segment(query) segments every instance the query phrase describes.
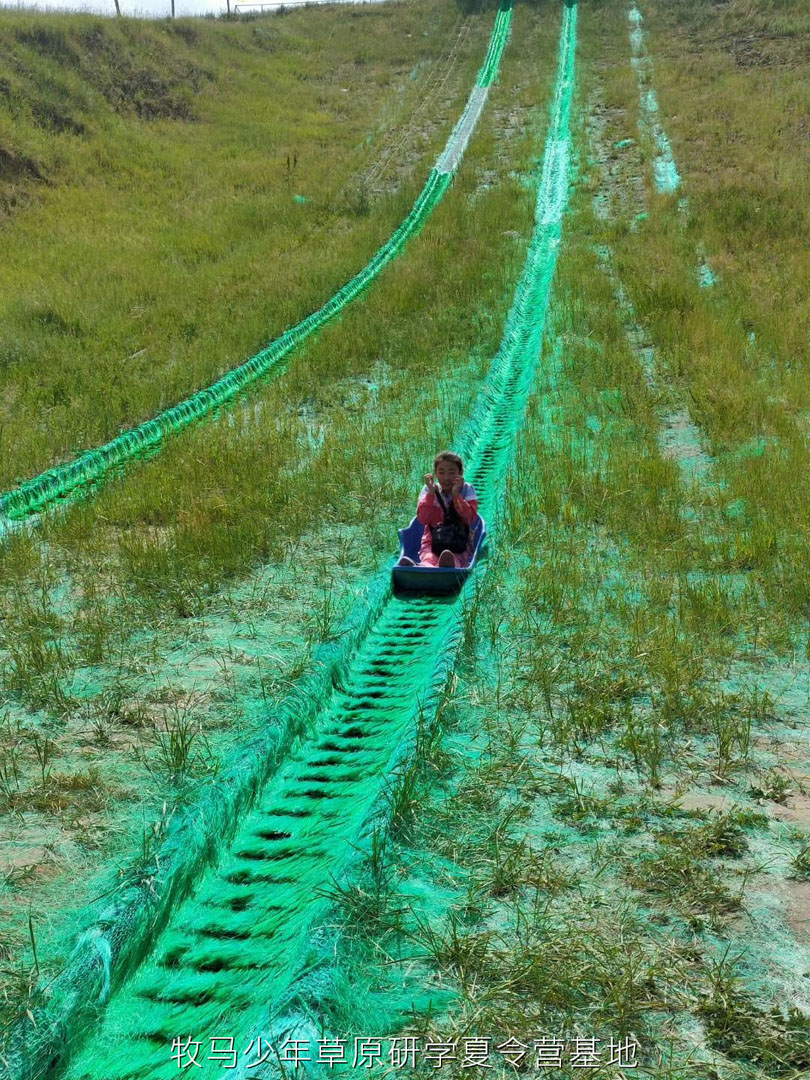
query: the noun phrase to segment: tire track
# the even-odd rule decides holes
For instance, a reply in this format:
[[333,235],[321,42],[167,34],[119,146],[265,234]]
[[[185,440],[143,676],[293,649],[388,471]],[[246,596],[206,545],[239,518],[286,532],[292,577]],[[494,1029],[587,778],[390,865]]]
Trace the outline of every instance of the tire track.
[[[630,28],[631,64],[635,73],[639,96],[643,129],[648,132],[656,152],[653,162],[653,174],[656,190],[663,194],[674,194],[681,187],[681,177],[678,171],[670,141],[661,123],[658,99],[652,84],[653,62],[646,49],[642,12],[635,6],[628,11],[628,21]],[[716,278],[704,255],[698,250],[698,279],[702,287],[712,287],[716,282]],[[684,195],[679,202],[679,210],[684,214],[688,209],[688,199]]]

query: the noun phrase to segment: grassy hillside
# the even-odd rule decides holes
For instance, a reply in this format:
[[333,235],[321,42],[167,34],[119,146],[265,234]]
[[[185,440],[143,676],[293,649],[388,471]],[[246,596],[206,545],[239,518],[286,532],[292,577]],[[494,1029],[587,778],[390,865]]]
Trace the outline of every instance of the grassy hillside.
[[[450,1045],[442,1070],[463,1077],[466,1040],[486,1035],[493,1075],[510,1075],[516,1061],[529,1072],[543,1051],[549,1075],[580,1076],[590,1039],[599,1075],[758,1080],[806,1076],[810,1061],[808,971],[808,813],[807,654],[805,432],[806,147],[796,136],[810,55],[810,32],[803,4],[730,2],[725,4],[640,3],[659,110],[683,183],[675,195],[660,194],[654,182],[655,145],[639,91],[627,4],[583,5],[580,42],[579,140],[581,172],[566,226],[543,362],[505,497],[505,528],[469,627],[468,651],[419,758],[402,777],[392,799],[392,822],[355,878],[335,887],[338,960],[326,995],[316,998],[331,1030],[347,1037],[371,1030]],[[610,1067],[610,1042],[636,1041],[638,1069]]]
[[[465,651],[437,714],[421,717],[414,756],[400,770],[350,875],[323,885],[335,905],[311,939],[319,964],[284,999],[308,1007],[319,1032],[343,1038],[397,1034],[456,1044],[442,1071],[465,1077],[464,1039],[489,1037],[494,1077],[515,1071],[496,1047],[515,1038],[530,1069],[534,1039],[563,1040],[558,1076],[582,1076],[586,1057],[601,1057],[600,1075],[682,1080],[799,1080],[810,1069],[810,797],[807,442],[808,210],[806,127],[810,26],[803,1],[582,0],[579,17],[575,168],[541,358],[483,578],[468,587]],[[0,548],[0,827],[7,842],[0,900],[0,1017],[11,1017],[67,956],[74,911],[97,889],[160,881],[155,852],[173,817],[220,777],[232,751],[275,714],[377,569],[388,563],[433,452],[458,436],[499,339],[533,224],[533,182],[542,155],[562,4],[519,4],[501,75],[453,187],[418,238],[363,299],[300,351],[285,373],[207,424],[187,429],[160,454]],[[493,16],[487,5],[417,2],[358,15],[361,26],[386,28],[358,65],[360,37],[325,10],[239,24],[197,24],[160,68],[177,115],[153,117],[133,88],[127,104],[105,88],[103,67],[74,77],[103,107],[122,168],[158,135],[161,149],[140,165],[155,250],[178,263],[207,218],[152,214],[176,148],[214,144],[239,118],[214,123],[229,95],[216,63],[244,33],[245,88],[265,61],[250,34],[276,28],[296,56],[320,58],[284,82],[300,109],[351,110],[343,127],[317,129],[307,152],[333,202],[302,186],[301,158],[279,115],[279,176],[244,196],[241,214],[263,213],[229,257],[188,269],[188,296],[169,301],[156,286],[153,349],[200,303],[199,343],[214,372],[220,344],[259,336],[265,284],[289,318],[381,238],[412,195],[472,81]],[[86,169],[86,190],[109,176],[102,159],[47,157],[101,133],[44,131],[29,118],[7,155],[18,175],[3,230],[15,237],[78,183],[58,180]],[[112,389],[120,418],[193,374],[170,348],[153,370],[132,337],[133,373]],[[230,317],[198,298],[255,243],[254,270],[233,282]],[[61,380],[69,349],[40,372],[32,360],[22,403]],[[609,1040],[637,1042],[639,1068],[608,1065]],[[366,113],[342,90],[352,67],[368,80]],[[12,340],[83,340],[46,322]],[[185,100],[181,62],[214,72]],[[30,452],[59,455],[45,412]],[[261,252],[289,260],[271,282],[256,272]],[[76,382],[77,416],[100,408],[87,383]],[[443,121],[422,103],[445,73]],[[663,192],[659,168],[666,149],[681,183]],[[391,154],[389,172],[373,185],[357,179]],[[165,45],[173,28],[138,29]],[[27,89],[30,102],[46,91],[43,73]],[[259,170],[261,127],[248,170]],[[109,310],[102,274],[98,310]]]
[[[310,663],[314,646],[332,639],[357,590],[390,554],[396,527],[411,515],[422,476],[438,446],[451,442],[464,420],[500,335],[530,228],[533,198],[525,182],[542,144],[559,18],[520,8],[500,78],[453,187],[422,233],[368,294],[302,352],[284,374],[211,423],[184,432],[159,457],[109,485],[99,497],[45,522],[35,537],[17,537],[1,549],[2,583],[3,752],[10,769],[3,805],[8,828],[22,805],[30,809],[17,832],[1,914],[12,954],[6,973],[9,1012],[32,970],[26,912],[33,896],[42,915],[35,919],[40,964],[56,964],[70,942],[61,932],[99,874],[106,881],[112,857],[122,865],[121,881],[130,881],[169,815],[215,778],[230,751],[262,723]],[[399,130],[411,132],[394,153],[388,181],[411,166],[413,141],[428,120],[412,99]],[[468,67],[470,87],[493,21],[490,11],[472,26],[482,46]],[[427,145],[444,140],[455,118],[448,105],[441,130]],[[455,28],[457,13],[433,12]],[[44,772],[38,768],[37,747],[45,753]]]
[[4,253],[0,275],[0,485],[6,487],[169,406],[235,365],[318,306],[366,262],[408,208],[471,85],[489,34],[492,16],[463,19],[454,5],[417,4],[329,8],[229,23],[201,20],[155,23],[0,12],[0,227]]
[[[797,497],[797,482],[808,470],[807,422],[810,408],[810,299],[805,285],[810,271],[810,183],[807,166],[807,117],[810,112],[810,91],[806,77],[810,63],[810,16],[801,4],[747,4],[738,0],[717,10],[683,4],[651,7],[649,23],[661,103],[671,118],[670,132],[686,177],[691,209],[687,228],[680,222],[676,200],[652,199],[650,215],[638,238],[622,245],[622,259],[633,300],[654,331],[671,378],[693,402],[695,416],[717,461],[730,499],[744,500],[744,536],[727,556],[729,568],[756,570],[774,612],[785,612],[793,626],[802,625],[810,612],[810,584],[806,556],[809,533],[805,499]],[[719,281],[714,289],[701,290],[694,269],[696,243],[709,253]]]

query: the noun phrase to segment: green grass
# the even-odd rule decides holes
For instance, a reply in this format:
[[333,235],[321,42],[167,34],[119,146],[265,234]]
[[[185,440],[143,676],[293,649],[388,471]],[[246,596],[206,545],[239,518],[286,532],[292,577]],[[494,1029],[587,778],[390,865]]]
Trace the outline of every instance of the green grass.
[[[501,76],[453,188],[420,238],[353,310],[313,341],[281,377],[206,426],[184,432],[160,456],[108,485],[98,497],[42,522],[35,537],[13,537],[0,553],[3,569],[0,663],[3,668],[3,697],[12,725],[21,724],[22,741],[3,740],[12,785],[17,761],[23,801],[35,785],[32,732],[44,729],[55,743],[53,771],[68,772],[78,760],[91,756],[110,795],[102,811],[33,818],[30,830],[65,853],[48,879],[37,869],[26,887],[9,891],[0,913],[16,962],[27,965],[27,904],[33,896],[48,925],[37,924],[40,966],[53,972],[70,946],[71,908],[81,904],[112,857],[127,868],[144,827],[192,799],[198,785],[215,780],[232,746],[273,716],[274,706],[310,665],[313,647],[330,638],[370,573],[393,555],[396,527],[411,516],[421,479],[435,452],[459,431],[498,340],[531,225],[534,199],[521,182],[542,139],[558,23],[521,8]],[[82,851],[70,868],[74,886],[65,884],[71,852]],[[482,18],[481,39],[492,24],[489,11]],[[482,58],[469,47],[472,72]]]
[[[418,4],[319,9],[260,20],[153,22],[1,13],[0,51],[7,74],[0,102],[0,147],[4,147],[0,343],[0,486],[5,488],[166,408],[238,364],[321,304],[368,260],[409,208],[466,97],[486,47],[492,15],[470,16],[468,33],[458,42],[462,19],[454,6]],[[390,153],[390,140],[406,133],[387,169],[367,183],[363,176]],[[419,104],[425,106],[411,127],[406,126]]]
[[[648,194],[649,215],[634,234],[626,233],[616,245],[624,279],[640,316],[655,338],[668,379],[686,399],[715,456],[731,502],[736,496],[746,526],[721,555],[728,567],[753,570],[770,603],[789,614],[798,630],[807,619],[809,594],[804,555],[808,535],[802,501],[795,498],[795,478],[807,470],[805,438],[807,409],[806,344],[810,310],[801,282],[806,279],[807,177],[803,154],[802,116],[806,113],[807,14],[802,4],[766,5],[736,0],[719,8],[681,3],[645,5],[645,23],[662,113],[689,200],[688,218],[680,219],[675,200]],[[704,251],[719,282],[712,290],[700,290],[695,272],[696,250]],[[627,79],[615,95],[626,105],[633,86]]]
[[[766,1080],[799,1076],[808,1066],[807,948],[801,933],[802,882],[810,872],[807,832],[799,821],[810,755],[806,734],[806,529],[795,477],[804,475],[802,297],[803,176],[796,137],[807,29],[799,4],[757,5],[733,0],[722,6],[644,3],[645,21],[664,121],[690,201],[686,214],[652,192],[650,149],[639,135],[624,4],[582,5],[578,188],[566,226],[539,377],[504,494],[502,526],[466,632],[467,655],[445,697],[438,726],[421,730],[414,762],[391,780],[387,829],[378,822],[354,875],[325,887],[336,908],[322,933],[324,969],[301,988],[302,1001],[336,1035],[405,1032],[425,1037],[573,1035],[638,1039],[641,1074],[669,1079]],[[557,27],[544,10],[520,8],[500,84],[454,188],[416,244],[367,297],[243,407],[177,439],[165,454],[41,527],[42,543],[19,537],[2,552],[5,700],[0,786],[9,819],[24,804],[62,818],[47,842],[91,845],[93,814],[102,855],[87,855],[79,891],[114,850],[125,880],[150,881],[160,823],[200,780],[214,777],[224,744],[260,717],[333,629],[367,574],[391,555],[393,527],[409,514],[425,461],[460,428],[499,331],[523,253],[531,203],[519,181],[536,152]],[[2,986],[24,1000],[34,961],[23,894],[29,888],[46,911],[64,896],[64,880],[43,886],[51,859],[45,849],[10,870],[3,920],[14,930]],[[673,414],[692,423],[708,467],[690,472],[687,445],[661,437]],[[109,760],[126,737],[133,746],[129,777],[146,786],[138,802]],[[699,288],[695,268],[701,247],[720,280],[712,291]],[[79,719],[99,768],[71,757]],[[59,949],[34,927],[39,965],[54,964]],[[752,49],[790,64],[748,63]],[[641,329],[616,295],[623,284]],[[132,827],[145,806],[154,825]],[[612,278],[599,249],[611,251]],[[586,124],[599,108],[602,129]]]
[[[793,806],[787,767],[805,776],[810,756],[803,725],[806,697],[804,621],[784,609],[764,558],[796,559],[799,537],[783,517],[777,547],[769,549],[734,503],[740,490],[701,407],[700,388],[713,359],[692,337],[690,367],[672,363],[677,334],[723,324],[725,296],[704,295],[695,280],[696,227],[647,191],[651,216],[634,228],[632,171],[643,157],[612,171],[585,164],[595,147],[585,142],[585,108],[580,126],[582,183],[567,223],[543,362],[507,488],[496,566],[490,568],[443,735],[443,771],[425,771],[414,799],[422,809],[408,833],[384,849],[400,888],[387,901],[399,916],[384,932],[384,962],[354,923],[337,940],[339,964],[328,998],[308,1001],[341,1036],[374,1030],[460,1040],[473,1035],[528,1040],[540,1033],[612,1036],[630,1032],[640,1041],[640,1075],[745,1080],[800,1076],[807,1067],[807,954],[791,883],[807,876],[807,831],[787,826],[778,807]],[[579,101],[606,105],[604,144],[634,135],[636,97],[623,5],[596,5],[582,22],[583,84]],[[659,434],[674,408],[688,409],[716,456],[705,479],[691,480],[678,451],[664,453]],[[648,380],[611,280],[598,261],[598,245],[609,245],[654,352],[655,382]],[[762,400],[769,375],[726,371],[730,391]],[[590,203],[609,177],[614,220],[598,220]],[[684,55],[651,36],[657,68]],[[666,17],[705,21],[705,10],[673,5]],[[688,185],[691,176],[673,138],[676,159]],[[365,990],[352,1002],[341,982]],[[724,19],[742,7],[731,3],[715,17]],[[444,1067],[465,1076],[457,1060]]]

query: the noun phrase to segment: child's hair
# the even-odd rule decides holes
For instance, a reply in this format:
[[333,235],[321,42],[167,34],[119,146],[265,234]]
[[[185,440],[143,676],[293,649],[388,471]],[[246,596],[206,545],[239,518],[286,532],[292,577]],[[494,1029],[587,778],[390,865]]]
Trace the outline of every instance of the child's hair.
[[454,464],[458,467],[460,473],[463,474],[463,465],[462,458],[456,453],[449,451],[444,451],[437,454],[434,460],[434,472],[440,462],[445,461]]

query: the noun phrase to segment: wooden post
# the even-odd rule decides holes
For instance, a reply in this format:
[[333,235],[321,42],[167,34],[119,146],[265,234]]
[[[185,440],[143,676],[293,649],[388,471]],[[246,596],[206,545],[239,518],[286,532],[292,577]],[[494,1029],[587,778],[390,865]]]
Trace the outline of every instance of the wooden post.
[[227,8],[227,12],[228,18],[230,15],[230,0],[226,0]]
[[120,17],[121,15],[119,0],[114,0],[117,16]]
[[171,0],[171,15],[173,19],[175,16],[175,0]]

